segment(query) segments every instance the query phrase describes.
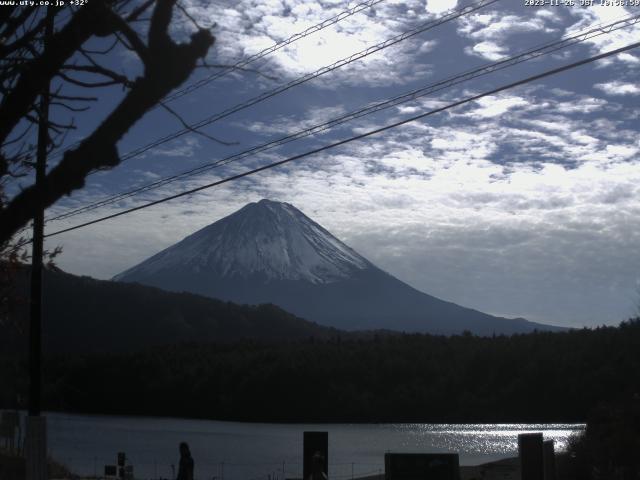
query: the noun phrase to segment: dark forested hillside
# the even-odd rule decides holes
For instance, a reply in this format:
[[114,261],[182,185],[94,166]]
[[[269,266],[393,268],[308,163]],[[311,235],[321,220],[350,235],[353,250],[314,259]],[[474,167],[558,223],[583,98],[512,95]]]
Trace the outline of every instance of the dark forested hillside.
[[[156,345],[186,342],[229,342],[248,338],[265,341],[301,339],[311,336],[327,339],[338,331],[303,320],[273,305],[244,306],[187,293],[173,293],[146,286],[97,280],[49,270],[44,275],[45,286],[43,304],[44,351],[52,353],[73,352],[77,353],[134,351]],[[13,347],[20,345],[25,349],[25,335],[17,338],[16,333],[0,326],[0,347]],[[23,318],[26,314],[26,301],[14,314]],[[26,270],[20,282],[22,288],[26,288]],[[26,322],[22,318],[22,331],[26,333]]]
[[[185,293],[170,293],[152,287],[104,281],[48,270],[45,274],[43,336],[45,353],[51,355],[59,354],[73,356],[97,352],[130,352],[170,343],[195,342],[235,342],[245,339],[267,342],[302,339],[312,336],[319,339],[335,336],[338,331],[300,319],[273,305],[244,306]],[[14,406],[19,395],[24,401],[27,390],[26,363],[28,331],[27,269],[15,274],[15,287],[12,292],[17,298],[7,322],[0,321],[0,406]],[[126,369],[120,358],[115,364]],[[154,376],[157,372],[150,371],[145,374]],[[166,368],[158,363],[154,365],[159,368]],[[63,376],[55,381],[65,381]]]
[[117,356],[65,356],[52,359],[47,363],[47,408],[87,412],[185,416],[254,421],[359,421],[474,422],[583,421],[590,410],[601,402],[627,398],[640,393],[640,321],[636,320],[614,327],[556,333],[536,333],[507,337],[481,338],[468,335],[445,337],[422,335],[381,336],[368,340],[346,340],[336,337],[328,341],[311,340],[277,345],[247,342],[222,345],[187,345],[152,349],[142,353]]

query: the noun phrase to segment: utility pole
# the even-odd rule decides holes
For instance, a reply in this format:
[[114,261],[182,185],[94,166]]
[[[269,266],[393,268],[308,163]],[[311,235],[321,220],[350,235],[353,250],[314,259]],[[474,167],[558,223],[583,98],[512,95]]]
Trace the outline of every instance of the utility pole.
[[[32,264],[31,271],[30,298],[29,355],[29,373],[30,377],[28,407],[26,447],[27,480],[47,480],[47,443],[46,418],[41,416],[42,378],[42,281],[43,259],[44,225],[44,208],[39,208],[34,212],[33,221]],[[46,175],[47,157],[47,151],[49,142],[48,131],[50,95],[50,82],[47,83],[40,96],[36,164],[36,186],[41,186]],[[49,47],[51,38],[53,34],[53,26],[54,14],[53,7],[47,7],[46,14],[44,45],[45,52]]]

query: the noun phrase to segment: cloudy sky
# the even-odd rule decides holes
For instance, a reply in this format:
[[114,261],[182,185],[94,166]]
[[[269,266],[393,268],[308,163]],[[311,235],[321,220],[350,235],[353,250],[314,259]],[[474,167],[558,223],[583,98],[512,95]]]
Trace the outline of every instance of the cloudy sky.
[[[637,312],[640,294],[640,51],[633,51],[475,101],[402,127],[210,190],[49,239],[47,246],[63,245],[59,266],[69,272],[107,279],[250,202],[265,198],[290,202],[383,269],[426,293],[490,313],[570,326],[616,324]],[[48,216],[232,155],[385,99],[411,91],[589,28],[640,12],[640,7],[528,7],[524,1],[501,0],[476,12],[435,27],[207,126],[202,131],[234,145],[225,146],[199,135],[185,135],[124,163],[113,171],[92,175],[86,188],[51,208]],[[447,14],[448,9],[466,7],[470,1],[442,0],[383,1],[250,64],[252,70],[225,76],[170,104],[190,123],[201,120]],[[326,131],[82,215],[46,224],[50,232],[197,186],[431,110],[539,72],[639,41],[640,24],[592,38],[557,52],[352,121]],[[183,3],[200,25],[213,26],[217,41],[208,59],[210,64],[232,64],[356,5],[341,1],[263,0],[215,1],[190,0]],[[168,112],[158,108],[140,122],[119,147],[122,154],[182,127]],[[84,116],[76,139],[116,102],[121,92],[109,89],[90,117]],[[109,61],[132,72],[138,61],[126,52],[115,52]],[[184,18],[176,18],[174,35],[184,35],[193,26]],[[202,68],[193,76],[193,81],[213,73]]]

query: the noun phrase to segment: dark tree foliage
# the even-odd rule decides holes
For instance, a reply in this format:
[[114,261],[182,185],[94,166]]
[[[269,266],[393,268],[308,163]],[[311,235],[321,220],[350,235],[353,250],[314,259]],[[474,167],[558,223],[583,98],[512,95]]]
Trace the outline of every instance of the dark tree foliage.
[[602,402],[631,398],[640,391],[640,320],[634,320],[615,327],[497,337],[406,335],[380,335],[367,339],[336,336],[330,340],[310,338],[302,342],[268,344],[251,341],[212,345],[194,344],[159,347],[128,355],[65,355],[50,359],[47,366],[46,404],[49,409],[120,414],[163,415],[254,421],[411,422],[523,422],[584,421],[590,411]]
[[[44,351],[51,354],[62,353],[130,352],[168,343],[201,342],[230,342],[250,338],[270,341],[302,339],[312,336],[327,338],[336,335],[337,330],[303,320],[273,305],[244,306],[187,293],[166,292],[157,288],[135,284],[106,281],[72,275],[48,268],[44,273],[43,318]],[[25,328],[18,331],[0,327],[0,349],[15,351],[27,350]],[[27,295],[29,269],[23,268],[15,274],[16,284],[14,291]],[[11,324],[22,325],[26,323],[26,304],[14,308]]]
[[621,480],[637,480],[640,474],[640,395],[636,394],[631,398],[615,402],[605,402],[599,405],[590,413],[585,432],[571,441],[565,458],[561,465],[561,477],[570,480],[596,480],[600,479]]
[[[25,332],[25,323],[16,320],[26,307],[26,292],[15,290],[22,264],[29,259],[24,249],[26,233],[22,232],[37,210],[50,206],[60,198],[83,186],[85,177],[92,171],[116,166],[120,162],[116,144],[149,109],[162,104],[162,98],[186,80],[206,55],[215,40],[210,31],[197,27],[187,42],[175,42],[169,33],[175,9],[181,9],[175,0],[91,0],[81,7],[0,6],[0,328],[6,344],[14,351],[16,345],[10,339]],[[62,145],[67,133],[75,128],[75,115],[96,115],[91,107],[98,99],[96,92],[116,86],[122,89],[120,101],[83,140],[66,149],[60,159],[52,162],[43,182],[38,187],[32,182],[36,155],[35,132],[44,121],[43,149],[48,154]],[[109,57],[119,50],[132,52],[139,60],[139,74],[130,77],[109,67]],[[60,249],[44,253],[45,261],[52,261]],[[51,114],[43,113],[43,98],[48,98]]]

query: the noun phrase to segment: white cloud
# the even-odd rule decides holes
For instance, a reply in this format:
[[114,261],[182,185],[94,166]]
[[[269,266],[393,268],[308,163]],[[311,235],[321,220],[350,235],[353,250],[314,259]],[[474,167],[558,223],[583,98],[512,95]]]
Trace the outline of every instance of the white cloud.
[[317,126],[339,117],[345,113],[345,108],[341,106],[330,107],[312,106],[307,109],[302,118],[298,117],[281,115],[275,116],[268,121],[253,121],[237,123],[237,125],[252,132],[263,134],[277,134],[282,135],[295,133],[305,129]]
[[435,14],[443,13],[449,10],[456,8],[458,1],[456,0],[427,0],[426,11],[430,13]]
[[528,107],[527,110],[530,110],[535,107],[530,104],[530,102],[521,97],[515,96],[489,96],[478,99],[475,103],[480,107],[467,114],[471,116],[481,118],[490,118],[499,116],[519,107]]
[[612,82],[599,83],[594,85],[594,87],[602,91],[606,94],[612,96],[636,95],[640,95],[640,87],[638,84],[621,82],[619,81],[610,81]]
[[498,60],[509,53],[510,39],[513,34],[532,32],[552,32],[556,29],[547,26],[548,18],[543,16],[518,16],[496,11],[494,12],[473,14],[461,18],[458,31],[462,36],[475,42],[472,46],[466,48],[465,52],[470,55],[476,55],[492,61]]
[[[333,25],[306,35],[269,55],[269,62],[260,67],[281,78],[286,79],[307,74],[339,61],[395,36],[428,19],[430,14],[421,8],[422,0],[410,0],[405,2],[384,2],[348,17]],[[219,32],[215,52],[221,63],[232,63],[243,57],[250,56],[345,11],[345,4],[337,1],[332,5],[309,2],[302,0],[262,2],[243,0],[236,2],[226,2],[226,7],[221,10],[219,4],[209,4],[190,0],[189,12],[198,19],[219,21]],[[383,85],[391,83],[402,84],[425,72],[428,67],[417,62],[414,55],[416,50],[425,53],[432,50],[435,45],[433,40],[409,39],[396,46],[377,52],[335,72],[325,86],[332,88],[342,85]],[[397,19],[405,19],[409,13],[412,21],[410,25]]]
[[[614,5],[603,6],[597,3],[587,8],[580,8],[570,9],[571,13],[578,18],[578,21],[571,25],[566,30],[567,34],[575,33],[583,29],[594,27],[597,25],[607,24],[624,18],[635,12],[622,6]],[[640,24],[636,24],[602,35],[587,40],[587,42],[596,53],[602,53],[616,49],[627,45],[640,35]],[[622,62],[629,66],[635,66],[640,65],[640,59],[634,54],[628,52],[608,59],[603,64],[605,65],[617,62]]]
[[552,8],[542,8],[537,10],[535,13],[536,16],[549,20],[555,23],[562,23],[562,18],[559,14],[558,9]]
[[184,137],[176,142],[163,147],[156,147],[149,151],[146,155],[153,155],[171,157],[177,157],[181,158],[188,157],[192,157],[200,146],[199,140],[193,136],[187,136],[189,137]]
[[618,55],[618,59],[626,63],[634,65],[640,64],[640,58],[638,58],[638,56],[631,54],[627,52],[625,52]]
[[501,59],[506,56],[508,50],[504,47],[494,42],[490,41],[485,41],[474,44],[472,47],[466,47],[465,52],[470,55],[476,54],[481,57],[491,61],[496,61]]
[[437,46],[438,42],[435,40],[428,40],[423,42],[420,46],[418,50],[421,53],[428,53],[432,51]]
[[554,31],[547,28],[542,20],[538,18],[522,17],[514,15],[506,15],[495,12],[494,13],[473,15],[461,18],[459,31],[464,34],[473,39],[484,40],[496,39],[503,40],[509,35],[519,32],[542,31]]

